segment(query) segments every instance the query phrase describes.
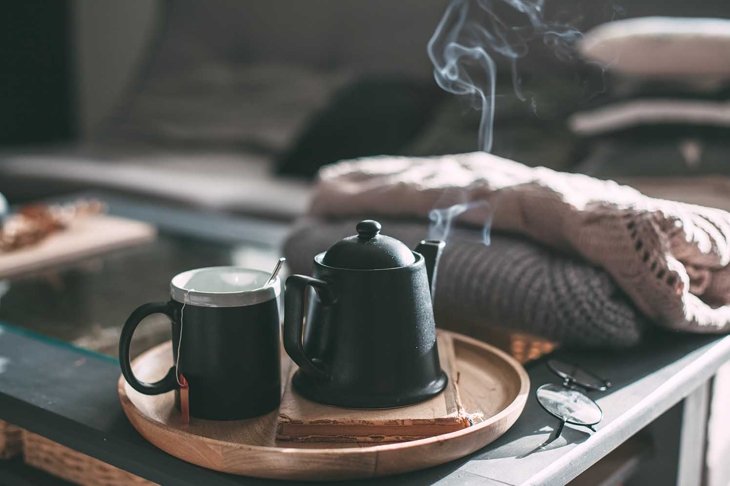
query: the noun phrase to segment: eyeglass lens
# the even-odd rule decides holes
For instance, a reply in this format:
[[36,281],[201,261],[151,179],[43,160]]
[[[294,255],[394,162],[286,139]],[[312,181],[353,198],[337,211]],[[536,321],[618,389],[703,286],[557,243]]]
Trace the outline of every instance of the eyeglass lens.
[[610,382],[573,364],[567,363],[557,360],[548,360],[547,365],[551,371],[552,371],[564,380],[568,382],[591,390],[600,391],[604,391],[611,386]]
[[561,385],[553,384],[546,384],[539,387],[536,392],[537,399],[541,406],[549,413],[562,421],[576,425],[587,426],[591,426],[600,422],[603,414],[601,409],[597,403],[578,390],[567,388]]

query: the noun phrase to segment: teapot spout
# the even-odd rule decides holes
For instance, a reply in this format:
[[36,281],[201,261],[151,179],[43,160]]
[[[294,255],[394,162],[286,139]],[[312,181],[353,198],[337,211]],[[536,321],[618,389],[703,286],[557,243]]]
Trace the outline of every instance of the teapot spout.
[[430,289],[433,298],[436,287],[436,280],[438,264],[443,250],[445,246],[445,242],[436,240],[422,240],[416,248],[415,251],[424,257]]

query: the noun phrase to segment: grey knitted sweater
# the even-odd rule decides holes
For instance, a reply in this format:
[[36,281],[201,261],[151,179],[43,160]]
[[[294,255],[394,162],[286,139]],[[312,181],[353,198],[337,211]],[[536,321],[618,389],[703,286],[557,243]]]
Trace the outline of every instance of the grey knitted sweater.
[[[638,343],[646,321],[605,271],[567,256],[562,255],[521,238],[501,234],[493,236],[489,247],[481,242],[479,231],[460,228],[455,230],[447,245],[440,263],[434,304],[438,326],[479,337],[492,326],[527,332],[572,346],[611,347],[624,347]],[[343,237],[354,234],[356,219],[324,220],[309,218],[300,221],[287,240],[284,251],[293,272],[311,274],[313,256]],[[381,220],[383,233],[397,238],[412,247],[427,235],[427,225],[413,222]]]

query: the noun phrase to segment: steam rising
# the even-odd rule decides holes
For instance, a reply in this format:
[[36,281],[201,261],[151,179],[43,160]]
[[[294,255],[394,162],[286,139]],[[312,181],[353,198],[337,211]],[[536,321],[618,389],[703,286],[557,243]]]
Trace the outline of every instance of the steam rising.
[[529,42],[538,38],[561,60],[570,59],[574,51],[573,45],[581,36],[580,32],[566,25],[547,23],[544,18],[544,0],[452,0],[428,44],[428,54],[434,66],[434,76],[437,83],[444,90],[457,95],[466,95],[474,97],[481,110],[479,145],[482,150],[489,152],[492,147],[496,73],[495,55],[509,61],[512,71],[512,80],[516,96],[523,101],[528,100],[521,88],[517,66],[518,60],[527,55]]
[[433,209],[429,213],[429,217],[430,223],[428,237],[429,240],[439,240],[447,242],[451,240],[453,225],[457,218],[463,214],[472,211],[480,213],[479,218],[485,222],[482,227],[481,240],[485,245],[490,245],[490,233],[493,210],[487,201],[474,201],[450,205],[446,207]]

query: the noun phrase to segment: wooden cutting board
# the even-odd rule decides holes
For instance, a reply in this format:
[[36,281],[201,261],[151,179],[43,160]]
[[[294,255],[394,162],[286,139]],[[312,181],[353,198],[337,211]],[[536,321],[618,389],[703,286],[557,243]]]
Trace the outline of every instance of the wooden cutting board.
[[[333,442],[314,443],[277,441],[276,436],[278,410],[254,419],[231,421],[211,421],[192,418],[188,424],[182,423],[173,392],[154,396],[144,395],[134,390],[120,376],[118,390],[122,408],[135,429],[152,444],[174,456],[191,463],[222,472],[273,479],[326,480],[368,478],[394,474],[425,468],[451,461],[477,451],[503,434],[514,424],[524,408],[529,391],[529,378],[523,367],[505,353],[487,344],[459,334],[438,331],[452,339],[455,361],[450,378],[457,380],[465,412],[481,418],[472,425],[456,431],[421,439],[385,444],[352,444]],[[143,353],[133,363],[134,372],[142,380],[155,380],[165,375],[172,364],[172,347],[170,341]],[[282,355],[282,379],[287,380],[291,363],[287,355]]]
[[0,278],[12,276],[41,269],[45,267],[77,260],[118,248],[125,247],[153,240],[156,235],[156,229],[147,223],[105,215],[95,215],[77,219],[67,228],[51,235],[38,243],[28,247],[8,252],[0,252]]

